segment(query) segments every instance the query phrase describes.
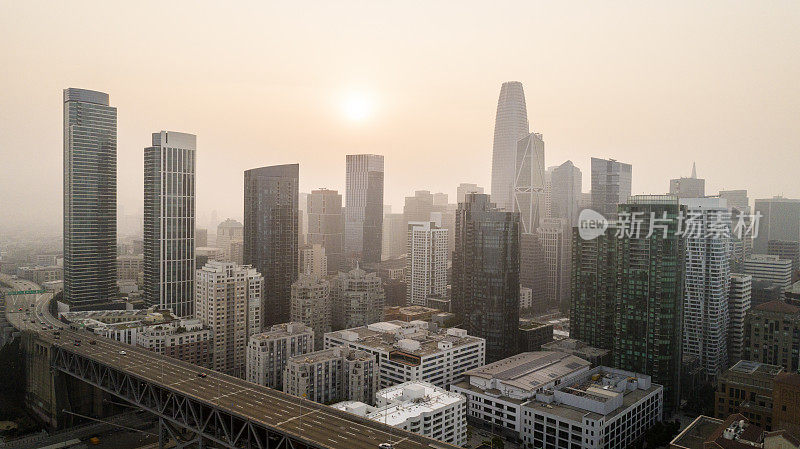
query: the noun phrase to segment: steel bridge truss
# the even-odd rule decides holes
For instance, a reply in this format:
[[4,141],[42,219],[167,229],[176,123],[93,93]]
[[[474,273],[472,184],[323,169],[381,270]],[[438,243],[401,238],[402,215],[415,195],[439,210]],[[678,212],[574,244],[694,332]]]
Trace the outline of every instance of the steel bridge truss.
[[157,416],[159,420],[159,447],[163,449],[168,442],[173,441],[178,449],[188,448],[271,449],[324,449],[324,447],[288,435],[245,417],[240,416],[166,387],[137,377],[84,356],[76,354],[55,345],[52,349],[52,367],[126,401]]

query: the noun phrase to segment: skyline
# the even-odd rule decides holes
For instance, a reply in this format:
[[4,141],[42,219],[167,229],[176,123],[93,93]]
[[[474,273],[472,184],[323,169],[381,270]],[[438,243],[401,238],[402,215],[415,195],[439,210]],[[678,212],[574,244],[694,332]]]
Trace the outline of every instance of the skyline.
[[[41,224],[57,233],[61,219],[61,90],[72,86],[107,92],[118,111],[118,203],[128,214],[142,211],[143,153],[153,129],[173,129],[198,135],[198,223],[216,209],[219,218],[243,219],[243,171],[261,166],[300,163],[300,192],[323,187],[345,192],[345,154],[371,153],[385,155],[385,202],[401,212],[403,198],[417,190],[444,191],[454,202],[456,185],[466,181],[490,190],[492,137],[498,91],[503,82],[517,80],[524,85],[531,131],[544,134],[547,168],[570,160],[583,172],[583,192],[588,192],[589,157],[613,158],[633,165],[633,193],[666,193],[671,178],[687,176],[694,161],[710,195],[721,189],[747,189],[751,200],[779,195],[800,198],[800,187],[783,168],[800,164],[796,118],[800,113],[800,60],[786,57],[800,52],[792,33],[800,21],[800,5],[786,1],[767,11],[757,5],[726,5],[723,13],[713,5],[677,5],[569,8],[553,5],[517,5],[520,14],[506,18],[501,11],[477,7],[462,11],[435,5],[418,18],[420,6],[397,10],[385,5],[370,5],[366,13],[376,21],[358,21],[347,14],[358,5],[346,2],[337,8],[323,4],[302,13],[293,6],[253,6],[251,15],[200,5],[195,8],[167,5],[158,8],[165,21],[175,22],[176,33],[165,41],[116,24],[150,20],[148,5],[124,10],[100,3],[86,9],[40,3],[2,5],[0,46],[14,70],[0,73],[0,149],[6,174],[0,181],[0,209],[16,211],[0,218],[0,226],[9,229]],[[100,21],[109,25],[86,33],[66,32],[54,37],[57,23],[70,22],[76,28]],[[229,14],[244,22],[282,17],[267,27],[238,25],[226,19]],[[349,109],[354,93],[371,98],[371,105]],[[100,67],[93,62],[110,51],[117,56]],[[160,53],[165,64],[146,71]],[[219,34],[201,33],[212,21]],[[760,153],[769,154],[769,164],[757,159]],[[330,25],[330,15],[342,21]],[[752,159],[731,155],[752,154]]]

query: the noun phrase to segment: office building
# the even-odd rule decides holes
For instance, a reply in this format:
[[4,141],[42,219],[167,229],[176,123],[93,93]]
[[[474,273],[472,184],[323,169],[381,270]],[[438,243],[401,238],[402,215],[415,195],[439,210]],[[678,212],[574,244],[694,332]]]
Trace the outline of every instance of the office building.
[[258,168],[244,171],[244,239],[243,258],[245,263],[252,266],[264,276],[263,315],[262,325],[269,326],[289,321],[291,294],[291,285],[298,277],[298,194],[299,166],[294,164]]
[[786,371],[797,372],[800,367],[800,307],[779,300],[753,306],[746,314],[744,328],[744,336],[743,359],[782,366]]
[[460,183],[457,188],[457,203],[461,203],[465,202],[467,194],[475,193],[482,194],[484,193],[484,188],[472,183]]
[[287,360],[283,378],[283,392],[320,403],[327,404],[343,401],[357,401],[372,404],[377,388],[378,373],[377,362],[373,356],[366,352],[339,346],[302,355],[291,357]]
[[521,319],[519,327],[519,351],[524,352],[539,351],[542,345],[553,341],[553,324],[549,323],[538,322],[533,320]]
[[742,359],[742,355],[744,340],[744,323],[746,315],[751,307],[752,283],[752,277],[749,275],[732,273],[730,276],[730,286],[728,300],[728,312],[729,316],[728,327],[728,352],[729,364],[734,364]]
[[717,382],[717,389],[715,395],[715,417],[724,418],[733,413],[742,413],[755,424],[768,430],[772,430],[773,392],[773,384],[776,376],[785,370],[780,366],[746,360],[741,360],[720,375]]
[[144,260],[142,255],[121,255],[117,257],[117,280],[125,280],[138,281],[143,274]]
[[319,244],[309,244],[301,246],[299,257],[299,274],[313,275],[322,277],[328,275],[327,255],[325,249]]
[[544,218],[537,230],[538,241],[541,246],[544,268],[544,293],[543,300],[547,307],[556,307],[565,312],[569,312],[570,302],[571,280],[571,262],[572,228],[566,218]]
[[520,285],[520,309],[521,311],[530,309],[533,305],[533,300],[532,289]]
[[117,212],[117,109],[109,105],[109,94],[83,89],[69,88],[63,90],[63,213],[64,301],[75,307],[88,307],[108,302],[116,296]]
[[340,272],[337,276],[331,278],[332,325],[334,329],[344,329],[352,327],[363,326],[383,320],[383,310],[385,303],[385,293],[382,286],[381,278],[375,273],[368,273],[358,267],[346,273]]
[[435,222],[427,221],[425,222],[412,222],[408,223],[406,283],[407,287],[406,304],[411,305],[426,306],[428,297],[432,295],[444,296],[447,292],[448,230],[440,227]]
[[64,271],[63,266],[24,266],[16,268],[16,274],[19,278],[31,281],[39,285],[42,285],[48,282],[63,280],[63,273]]
[[516,353],[518,338],[520,271],[519,238],[520,234],[518,213],[501,211],[495,208],[486,194],[472,194],[467,196],[466,201],[459,204],[456,225],[456,246],[452,267],[452,309],[469,334],[486,340],[487,360],[495,361]]
[[610,219],[616,219],[618,205],[627,202],[631,194],[632,170],[631,165],[619,162],[613,159],[607,159],[591,158],[591,187],[592,209]]
[[217,230],[215,246],[222,251],[222,260],[239,264],[243,264],[243,225],[239,222],[229,218],[222,222],[217,226]]
[[[773,385],[773,406],[772,425],[774,430],[785,429],[794,432],[796,436],[800,437],[800,373],[783,372],[776,375]],[[798,438],[798,447],[800,447],[800,438]]]
[[292,286],[291,321],[301,323],[312,328],[314,332],[315,349],[322,349],[324,334],[331,331],[331,319],[332,313],[330,287],[330,283],[319,275],[307,274],[301,274],[299,279]]
[[408,382],[376,391],[376,407],[360,402],[350,401],[334,404],[333,407],[365,418],[409,431],[460,447],[466,445],[467,431],[465,399],[463,395],[450,392],[426,382]]
[[705,179],[701,178],[697,178],[696,170],[696,166],[693,162],[691,177],[682,177],[670,180],[669,195],[675,196],[682,199],[685,198],[705,198]]
[[249,324],[252,320],[248,317],[251,302],[262,303],[262,296],[264,289],[264,279],[257,270],[249,266],[239,266],[230,262],[210,261],[201,268],[196,271],[196,282],[195,309],[196,317],[212,329],[214,342],[213,355],[213,369],[241,378],[245,378],[246,352],[248,333],[253,330]]
[[515,182],[517,171],[517,141],[529,135],[529,127],[523,87],[520,82],[512,81],[502,84],[497,106],[492,154],[491,195],[492,202],[501,210],[509,211],[513,209]]
[[246,379],[251,382],[279,390],[283,389],[283,373],[287,360],[291,357],[309,353],[314,351],[314,333],[313,329],[301,323],[295,322],[272,325],[268,331],[252,335],[249,339],[247,344]]
[[754,281],[765,281],[776,284],[781,288],[785,288],[790,286],[792,278],[792,261],[788,259],[782,259],[776,255],[754,254],[745,260],[743,269],[743,273],[751,275]]
[[482,366],[485,362],[485,340],[468,335],[466,331],[456,328],[441,329],[432,328],[429,323],[420,321],[407,322],[393,321],[375,323],[365,326],[325,334],[325,348],[345,346],[367,352],[378,361],[380,386],[382,388],[410,381],[426,381],[443,388],[459,380],[467,370]]
[[196,246],[208,246],[208,230],[204,228],[195,228],[195,242]]
[[327,274],[336,274],[345,267],[344,250],[344,243],[345,227],[344,210],[342,206],[342,197],[336,190],[318,189],[311,192],[307,199],[308,223],[308,244],[320,244],[324,249],[327,260]]
[[796,279],[798,275],[798,270],[800,270],[800,241],[769,240],[768,245],[767,254],[777,256],[781,259],[790,260],[792,263],[791,267],[792,281]]
[[758,232],[754,239],[753,252],[757,254],[767,254],[769,240],[776,240],[793,242],[800,241],[800,199],[790,199],[778,196],[768,199],[755,199],[754,214],[761,214],[758,223]]
[[533,447],[576,448],[620,448],[633,447],[636,442],[642,440],[649,429],[662,420],[663,412],[663,388],[646,375],[600,366],[556,386],[548,387],[522,406],[522,440]]
[[582,172],[569,160],[559,166],[554,168],[550,175],[550,213],[546,216],[554,218],[561,218],[566,219],[570,228],[577,225],[580,209],[579,205],[582,188]]
[[178,316],[184,318],[194,316],[195,231],[195,193],[196,135],[169,131],[161,131],[152,135],[152,146],[144,148],[144,245],[143,287],[145,302],[149,305],[171,310]]
[[597,348],[588,345],[581,341],[570,338],[565,338],[556,340],[541,345],[541,351],[549,351],[565,353],[573,355],[590,362],[592,367],[601,366],[610,366],[613,362],[611,355],[611,351],[605,349]]
[[512,210],[519,213],[520,219],[520,233],[534,234],[545,216],[544,201],[545,175],[544,164],[544,144],[541,134],[531,133],[517,142],[517,149],[513,204]]
[[731,269],[740,273],[745,259],[753,254],[753,236],[751,232],[746,232],[751,224],[751,208],[749,204],[749,199],[747,195],[747,190],[723,190],[719,192],[719,197],[726,200],[731,213],[732,225],[732,229],[731,242],[732,246],[731,253]]
[[728,366],[728,341],[730,277],[730,235],[731,223],[726,201],[718,198],[700,198],[690,197],[679,200],[682,205],[687,207],[687,218],[684,239],[685,248],[684,265],[685,272],[683,306],[683,354],[697,356],[706,377],[712,379]]
[[407,229],[407,223],[402,213],[389,213],[384,216],[383,233],[382,256],[384,260],[389,259],[396,258],[406,253],[406,248],[405,244]]
[[345,220],[345,252],[348,257],[354,257],[365,263],[376,263],[381,261],[383,216],[384,164],[384,159],[383,155],[366,154],[346,155],[346,197]]

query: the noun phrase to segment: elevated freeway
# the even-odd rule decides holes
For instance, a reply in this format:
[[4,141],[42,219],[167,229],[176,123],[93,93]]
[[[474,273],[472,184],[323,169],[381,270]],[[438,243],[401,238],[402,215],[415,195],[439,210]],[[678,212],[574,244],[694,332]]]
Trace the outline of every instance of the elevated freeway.
[[51,293],[13,297],[7,309],[8,320],[21,330],[37,332],[37,338],[51,346],[51,367],[90,384],[157,415],[163,425],[163,441],[170,439],[178,442],[178,447],[219,447],[249,449],[295,448],[378,449],[383,443],[394,449],[450,449],[454,446],[395,428],[233,377],[82,331],[71,330],[47,311]]

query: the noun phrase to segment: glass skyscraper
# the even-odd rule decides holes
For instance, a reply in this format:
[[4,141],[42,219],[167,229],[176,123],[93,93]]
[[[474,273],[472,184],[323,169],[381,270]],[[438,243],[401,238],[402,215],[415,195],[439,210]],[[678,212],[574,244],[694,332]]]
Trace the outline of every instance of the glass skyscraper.
[[116,296],[117,192],[117,110],[109,105],[109,96],[105,93],[82,89],[68,88],[63,91],[64,170],[63,181],[64,300],[74,307],[89,306],[107,302]]
[[171,310],[179,317],[190,317],[194,315],[195,246],[195,171],[196,135],[169,131],[152,133],[152,146],[144,149],[144,240],[143,244],[144,258],[144,298],[148,304]]
[[345,248],[348,257],[354,257],[365,263],[377,263],[381,262],[383,221],[384,171],[384,159],[383,155],[366,154],[346,155],[346,169]]
[[244,172],[244,242],[243,255],[244,263],[253,266],[264,277],[263,314],[262,326],[267,327],[277,324],[288,322],[290,318],[291,286],[298,278],[298,238],[299,164],[288,164],[251,169]]
[[516,354],[518,345],[520,280],[519,237],[519,213],[498,210],[486,194],[467,194],[464,202],[458,205],[456,221],[456,246],[452,267],[452,312],[456,314],[469,334],[486,339],[486,362],[490,363]]
[[502,84],[497,106],[494,133],[492,157],[491,188],[491,199],[500,209],[511,211],[513,206],[516,175],[518,171],[517,156],[518,141],[529,135],[529,127],[523,85],[517,81],[510,81]]
[[618,205],[626,202],[631,195],[632,171],[632,165],[619,162],[613,159],[607,159],[591,158],[591,188],[592,208],[606,217],[612,219],[616,217]]

